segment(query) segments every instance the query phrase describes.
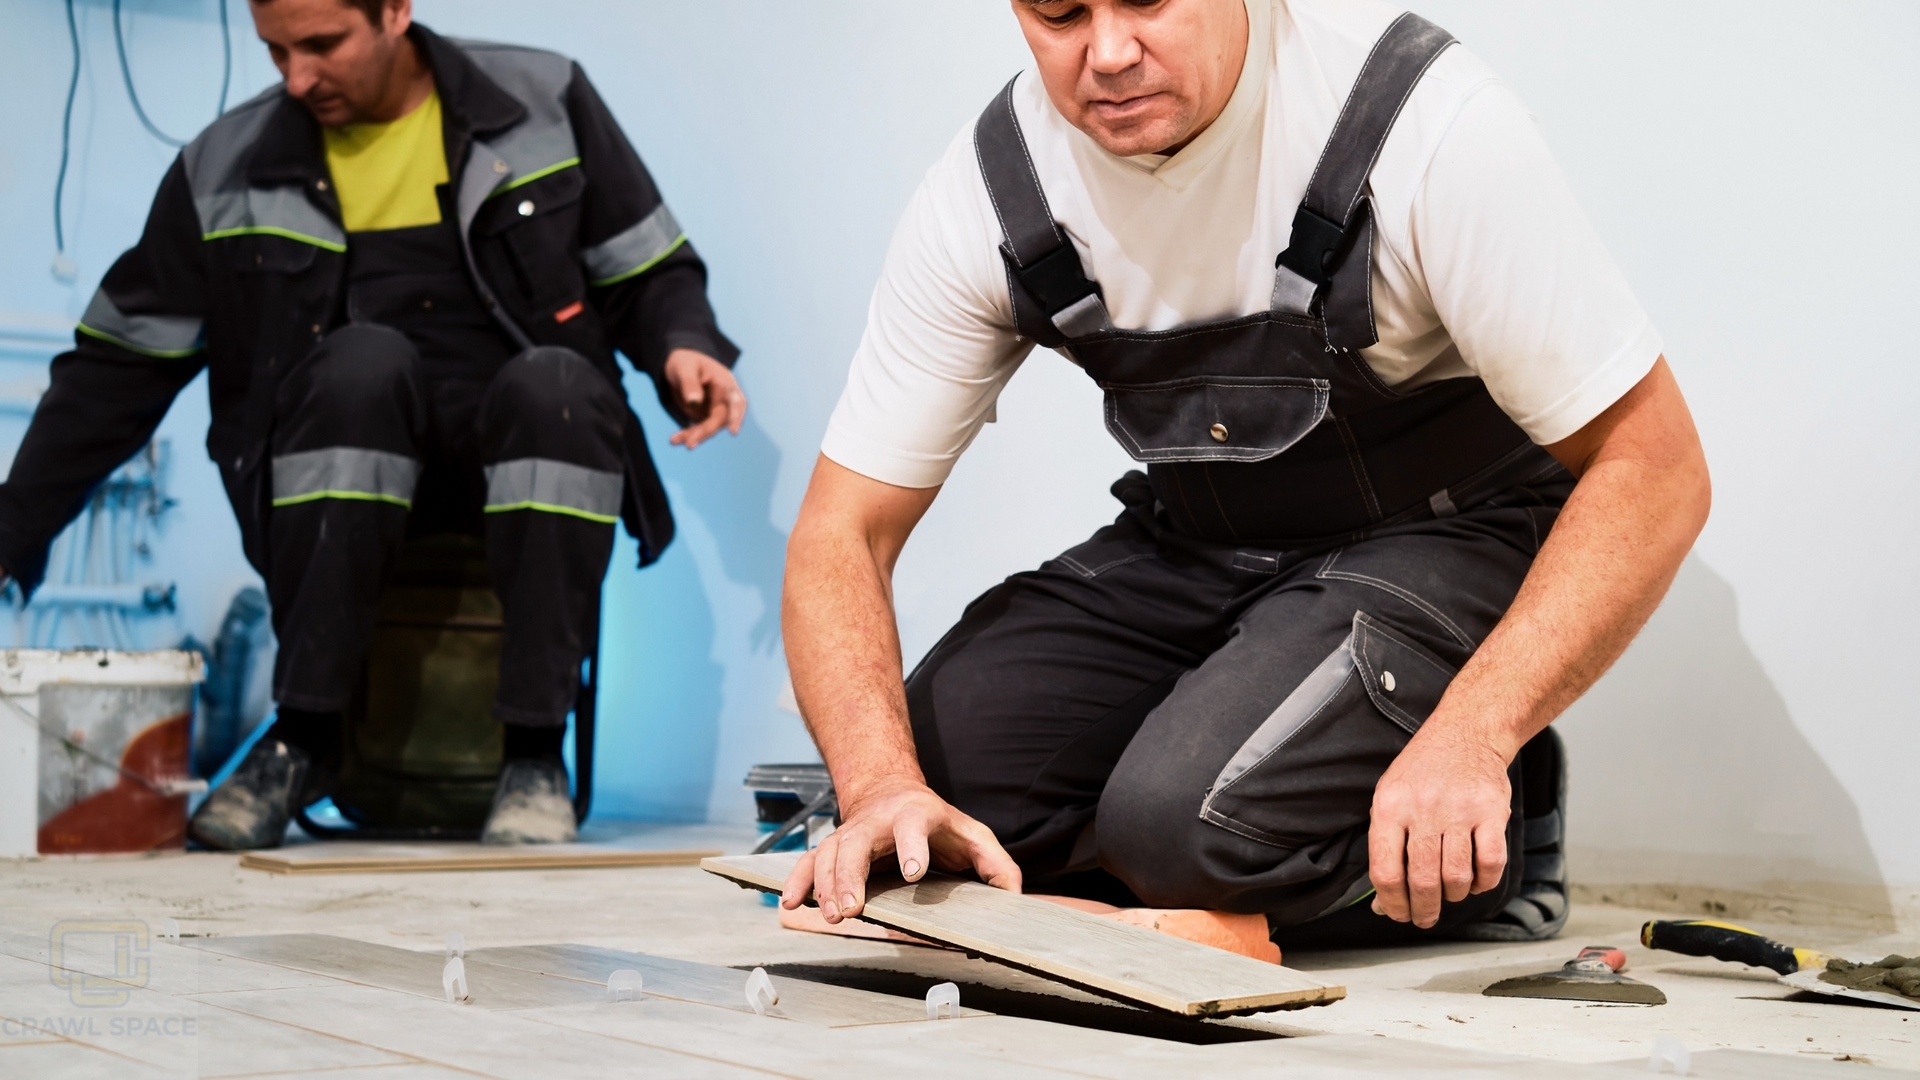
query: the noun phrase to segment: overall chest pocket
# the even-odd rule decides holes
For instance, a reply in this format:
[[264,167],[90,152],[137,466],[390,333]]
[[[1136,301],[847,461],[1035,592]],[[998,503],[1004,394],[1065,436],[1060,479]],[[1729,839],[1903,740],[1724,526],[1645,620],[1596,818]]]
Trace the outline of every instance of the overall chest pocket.
[[1107,428],[1134,459],[1144,462],[1219,461],[1256,462],[1273,458],[1297,443],[1326,418],[1332,389],[1329,380],[1291,377],[1194,376],[1164,382],[1123,385],[1104,383]]

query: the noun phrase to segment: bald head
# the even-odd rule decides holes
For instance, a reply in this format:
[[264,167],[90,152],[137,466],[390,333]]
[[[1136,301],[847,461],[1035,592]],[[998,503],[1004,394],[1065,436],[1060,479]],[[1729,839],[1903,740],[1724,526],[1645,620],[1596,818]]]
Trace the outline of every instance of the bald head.
[[1173,153],[1199,135],[1224,109],[1234,91],[1245,61],[1250,29],[1244,0],[1011,0],[1050,99],[1067,120],[1114,155]]

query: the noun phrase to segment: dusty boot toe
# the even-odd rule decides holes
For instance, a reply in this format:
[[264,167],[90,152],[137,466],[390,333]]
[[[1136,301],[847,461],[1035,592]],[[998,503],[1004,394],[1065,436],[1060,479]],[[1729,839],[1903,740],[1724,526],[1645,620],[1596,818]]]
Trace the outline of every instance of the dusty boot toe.
[[305,752],[270,737],[258,741],[232,775],[206,798],[189,822],[189,837],[215,850],[253,850],[279,847],[283,843],[287,825],[295,808],[296,796],[305,791],[312,761]]
[[564,764],[554,759],[524,759],[507,761],[502,769],[492,809],[480,841],[489,844],[564,843],[577,839],[577,824]]

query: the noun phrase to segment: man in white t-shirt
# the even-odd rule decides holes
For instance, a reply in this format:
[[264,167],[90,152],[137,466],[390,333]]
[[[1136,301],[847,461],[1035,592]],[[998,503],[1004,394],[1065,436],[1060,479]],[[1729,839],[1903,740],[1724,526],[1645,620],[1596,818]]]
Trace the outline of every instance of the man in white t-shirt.
[[[931,170],[901,223],[790,544],[784,623],[795,692],[839,790],[842,826],[793,871],[783,903],[816,897],[830,922],[860,913],[870,862],[893,853],[908,881],[936,868],[973,871],[990,883],[1151,905],[1264,913],[1282,937],[1323,941],[1422,932],[1518,941],[1553,935],[1565,920],[1564,753],[1547,725],[1613,662],[1661,598],[1706,517],[1710,498],[1704,455],[1655,331],[1594,234],[1520,102],[1474,57],[1435,26],[1370,0],[1011,0],[1035,60]],[[1147,468],[1113,485],[1125,512],[1083,545],[982,595],[904,683],[888,582],[897,553],[1034,345],[1058,349],[1103,386],[1109,430]]]

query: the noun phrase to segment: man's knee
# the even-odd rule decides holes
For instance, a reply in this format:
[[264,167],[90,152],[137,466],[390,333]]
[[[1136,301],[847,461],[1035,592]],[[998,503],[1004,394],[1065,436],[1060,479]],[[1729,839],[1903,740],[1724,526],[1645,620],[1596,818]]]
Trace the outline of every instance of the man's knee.
[[540,457],[604,468],[617,468],[624,399],[603,373],[577,351],[556,347],[538,347],[520,353],[506,363],[488,386],[480,421],[483,451],[491,461],[522,457]]
[[410,422],[417,408],[415,386],[418,352],[402,333],[383,326],[358,323],[333,331],[290,373],[280,389],[278,413],[283,420],[318,415],[348,423],[397,410]]
[[1102,795],[1094,824],[1099,865],[1122,881],[1147,905],[1168,908],[1221,908],[1234,883],[1219,875],[1204,830],[1210,827],[1198,817],[1198,799],[1162,774],[1149,769],[1127,769],[1123,766],[1114,773]]

